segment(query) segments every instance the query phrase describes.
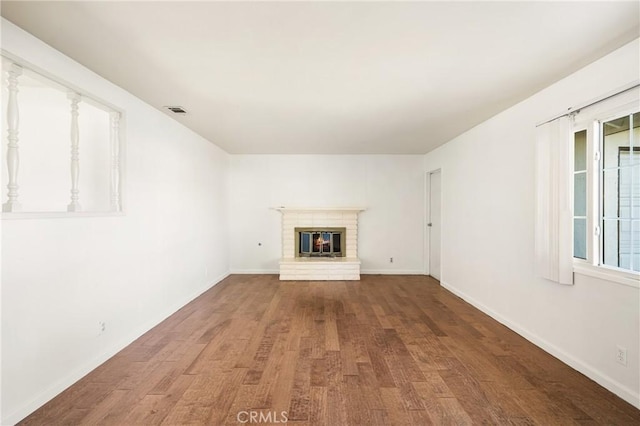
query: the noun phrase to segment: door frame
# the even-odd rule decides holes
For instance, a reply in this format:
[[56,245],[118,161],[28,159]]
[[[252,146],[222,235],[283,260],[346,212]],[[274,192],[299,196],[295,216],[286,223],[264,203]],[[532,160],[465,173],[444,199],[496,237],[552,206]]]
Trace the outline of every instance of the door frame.
[[[425,181],[424,220],[424,275],[430,275],[430,230],[428,225],[431,213],[431,205],[430,201],[431,191],[431,174],[439,172],[440,174],[440,184],[441,200],[440,204],[441,216],[441,233],[440,246],[441,260],[442,258],[442,223],[443,219],[442,214],[442,168],[437,168],[425,172]],[[442,263],[441,261],[440,274],[440,281],[442,284]]]

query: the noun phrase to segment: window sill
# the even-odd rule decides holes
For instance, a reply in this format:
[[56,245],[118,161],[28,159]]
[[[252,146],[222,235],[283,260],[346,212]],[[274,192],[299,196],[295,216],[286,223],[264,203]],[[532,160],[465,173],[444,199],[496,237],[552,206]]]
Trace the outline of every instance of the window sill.
[[573,267],[574,273],[601,279],[611,282],[628,286],[635,288],[640,288],[640,273],[629,272],[601,266],[597,266],[584,262],[575,261]]
[[101,217],[110,217],[125,216],[124,212],[2,212],[2,220],[34,219],[65,219],[78,218]]

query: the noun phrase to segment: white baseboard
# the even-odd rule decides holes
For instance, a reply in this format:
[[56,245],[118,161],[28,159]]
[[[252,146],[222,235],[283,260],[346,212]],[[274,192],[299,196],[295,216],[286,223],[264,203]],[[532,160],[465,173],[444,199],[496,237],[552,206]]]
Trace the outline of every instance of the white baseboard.
[[[370,269],[368,270],[361,270],[360,275],[371,275],[424,275],[424,270],[404,270],[382,269]],[[279,270],[261,269],[239,269],[237,270],[232,270],[230,274],[278,274],[281,272]]]
[[232,274],[240,274],[238,275],[251,274],[263,275],[270,274],[278,274],[281,272],[277,269],[273,270],[267,269],[240,269],[238,270],[233,270],[229,273]]
[[196,291],[187,297],[175,303],[154,318],[145,323],[123,338],[116,344],[105,350],[103,354],[92,359],[77,368],[65,377],[53,384],[30,400],[0,420],[0,424],[5,425],[13,425],[20,421],[49,401],[73,384],[115,355],[117,353],[154,327],[176,312],[181,308],[229,276],[228,272],[223,274],[202,288]]
[[424,270],[407,270],[385,269],[361,269],[361,275],[420,275],[424,275]]
[[452,293],[459,297],[534,344],[560,360],[574,369],[582,373],[602,386],[634,406],[640,409],[640,394],[608,376],[597,369],[572,355],[564,351],[553,344],[506,318],[485,305],[445,282],[441,280],[441,285]]

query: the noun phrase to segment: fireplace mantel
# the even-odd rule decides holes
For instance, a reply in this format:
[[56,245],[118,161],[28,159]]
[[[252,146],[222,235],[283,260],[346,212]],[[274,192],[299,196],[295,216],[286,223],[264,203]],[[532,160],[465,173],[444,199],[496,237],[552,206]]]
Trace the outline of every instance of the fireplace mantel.
[[[280,263],[280,280],[360,280],[360,261],[358,257],[358,214],[366,208],[360,207],[274,207],[282,213],[282,257]],[[295,255],[295,229],[306,227],[342,227],[346,229],[345,256],[337,258],[300,258]]]
[[358,212],[366,210],[365,208],[361,207],[274,207],[275,210],[278,210],[284,213],[285,212]]

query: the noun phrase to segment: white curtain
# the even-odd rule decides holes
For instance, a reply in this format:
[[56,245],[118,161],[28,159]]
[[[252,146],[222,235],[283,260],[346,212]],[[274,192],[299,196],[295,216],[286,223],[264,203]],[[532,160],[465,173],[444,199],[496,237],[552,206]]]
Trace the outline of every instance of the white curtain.
[[536,195],[535,252],[537,273],[541,276],[552,281],[569,285],[573,284],[573,224],[572,187],[573,171],[571,155],[573,151],[572,140],[572,127],[571,120],[567,115],[537,127],[536,150]]

